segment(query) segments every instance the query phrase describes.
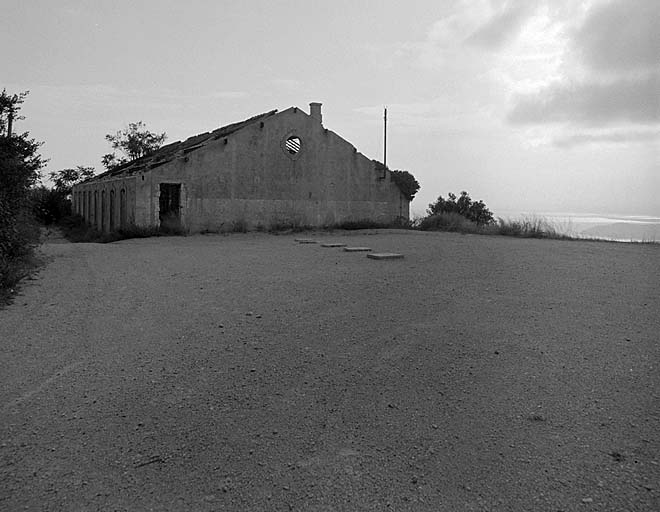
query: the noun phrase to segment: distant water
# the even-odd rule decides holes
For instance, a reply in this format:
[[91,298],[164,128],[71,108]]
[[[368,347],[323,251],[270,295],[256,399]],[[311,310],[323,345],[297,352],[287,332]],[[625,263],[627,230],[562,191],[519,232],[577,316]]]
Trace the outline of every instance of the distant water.
[[639,216],[583,213],[545,212],[530,212],[502,211],[494,216],[506,219],[535,218],[541,218],[546,220],[560,233],[583,238],[598,238],[628,242],[651,241],[660,242],[660,217],[637,215]]

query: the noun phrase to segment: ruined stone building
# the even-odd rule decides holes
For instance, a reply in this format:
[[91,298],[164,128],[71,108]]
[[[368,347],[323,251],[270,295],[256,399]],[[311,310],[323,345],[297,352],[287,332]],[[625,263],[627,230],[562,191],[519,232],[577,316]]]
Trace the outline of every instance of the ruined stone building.
[[409,218],[409,202],[381,164],[364,156],[350,143],[322,125],[321,103],[310,103],[310,115],[293,106],[281,112],[276,110],[165,146],[155,152],[92,178],[74,187],[72,197],[74,210],[99,229],[109,231],[129,226],[178,226],[191,232],[270,228],[281,226],[331,226],[347,221],[369,220],[384,223]]

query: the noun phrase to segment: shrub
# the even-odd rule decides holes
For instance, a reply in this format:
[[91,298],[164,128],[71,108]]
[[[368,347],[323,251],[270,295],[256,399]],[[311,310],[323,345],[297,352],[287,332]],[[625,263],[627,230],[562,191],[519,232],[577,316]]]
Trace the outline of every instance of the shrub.
[[432,216],[441,213],[456,213],[481,226],[495,223],[492,213],[481,200],[474,202],[466,191],[462,191],[461,196],[457,199],[455,194],[450,192],[446,200],[440,195],[436,202],[428,205],[427,215]]
[[30,188],[36,183],[39,177],[39,171],[46,163],[38,152],[41,143],[30,138],[28,132],[16,134],[14,123],[24,118],[18,114],[28,92],[11,95],[3,89],[0,95],[0,296],[4,302],[11,294],[14,286],[33,266],[32,252],[39,239],[39,229],[32,218],[29,197]]
[[406,198],[410,201],[412,200],[420,188],[420,184],[410,172],[403,170],[390,170],[391,181],[395,183]]
[[484,229],[478,224],[455,212],[441,212],[427,216],[419,221],[419,229],[425,231],[444,231],[466,233],[475,233],[484,232]]
[[34,247],[39,243],[39,227],[32,217],[27,209],[22,209],[17,212],[9,210],[4,202],[0,199],[0,216],[3,220],[0,224],[0,305],[8,302],[18,282],[29,274],[37,264],[37,260],[33,255]]
[[62,219],[71,215],[71,201],[66,198],[61,192],[55,189],[49,189],[43,186],[34,188],[30,192],[30,199],[34,216],[40,222],[46,225],[58,223]]

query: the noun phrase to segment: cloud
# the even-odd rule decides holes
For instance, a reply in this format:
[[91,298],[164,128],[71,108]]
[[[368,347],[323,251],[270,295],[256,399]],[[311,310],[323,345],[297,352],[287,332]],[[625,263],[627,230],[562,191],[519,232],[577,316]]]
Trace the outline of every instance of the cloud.
[[[467,105],[457,102],[445,97],[439,97],[426,102],[394,103],[387,105],[389,125],[391,129],[400,130],[406,130],[432,132],[445,131],[460,132],[468,131],[475,133],[482,131],[492,131],[498,121],[491,116],[489,111],[473,105]],[[371,105],[354,108],[354,111],[367,116],[376,123],[382,123],[383,105]]]
[[581,145],[590,144],[606,143],[625,144],[639,142],[660,141],[660,131],[615,131],[606,133],[584,133],[568,135],[555,138],[553,143],[556,147],[565,148],[570,148]]
[[508,2],[494,15],[467,38],[465,42],[472,45],[488,48],[499,48],[514,38],[519,34],[528,18],[533,12],[535,8],[534,4],[530,2]]
[[[595,2],[579,16],[576,27],[565,32],[569,39],[562,52],[562,62],[552,79],[538,81],[536,89],[512,96],[513,102],[507,116],[507,122],[519,125],[546,125],[559,123],[594,128],[616,125],[648,125],[660,123],[660,69],[658,60],[660,53],[660,31],[656,29],[660,16],[660,4],[655,0],[615,0],[607,2]],[[644,135],[620,131],[615,134],[589,133],[556,139],[554,145],[564,147],[593,142],[608,142],[615,143],[647,140]]]
[[228,91],[218,90],[196,94],[192,93],[184,93],[166,88],[153,89],[119,88],[113,85],[101,84],[73,84],[71,85],[40,85],[33,88],[34,94],[50,101],[55,105],[66,104],[72,105],[77,108],[87,109],[100,106],[106,108],[126,107],[158,109],[164,109],[179,105],[187,105],[206,104],[217,101],[242,99],[248,97],[248,93],[241,91]]
[[620,122],[629,122],[639,124],[650,124],[660,122],[660,74],[650,74],[641,78],[620,79],[609,82],[556,82],[534,93],[519,96],[507,118],[510,123],[519,124],[572,123],[582,125],[603,125]]
[[657,70],[660,62],[660,2],[656,0],[616,0],[608,3],[593,6],[588,12],[584,22],[577,32],[574,39],[574,47],[587,67],[598,72],[621,72],[639,70]]
[[276,87],[292,91],[300,90],[303,86],[303,82],[299,80],[286,78],[277,78],[270,81]]
[[224,100],[225,99],[229,100],[230,99],[240,99],[245,98],[248,96],[247,92],[241,91],[218,91],[200,96],[203,98]]

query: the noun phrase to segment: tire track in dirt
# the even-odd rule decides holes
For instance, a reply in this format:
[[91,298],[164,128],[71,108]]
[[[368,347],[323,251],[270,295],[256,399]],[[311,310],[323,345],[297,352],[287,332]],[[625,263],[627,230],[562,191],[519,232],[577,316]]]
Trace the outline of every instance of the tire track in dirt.
[[2,413],[6,413],[8,409],[14,407],[31,398],[35,395],[45,390],[57,380],[65,377],[70,372],[77,368],[85,362],[83,361],[79,361],[71,364],[57,370],[54,375],[47,378],[34,388],[21,394],[19,397],[12,400],[8,403],[4,405]]
[[[26,283],[12,305],[0,313],[2,324],[0,337],[6,340],[3,349],[11,353],[12,366],[3,368],[6,377],[15,376],[13,391],[15,398],[5,397],[5,408],[12,404],[18,404],[38,395],[51,385],[81,366],[88,355],[90,344],[88,325],[90,305],[94,302],[96,287],[96,274],[89,264],[86,244],[53,243],[42,246],[40,251],[47,262],[32,280]],[[25,329],[25,324],[29,325],[29,331]]]

